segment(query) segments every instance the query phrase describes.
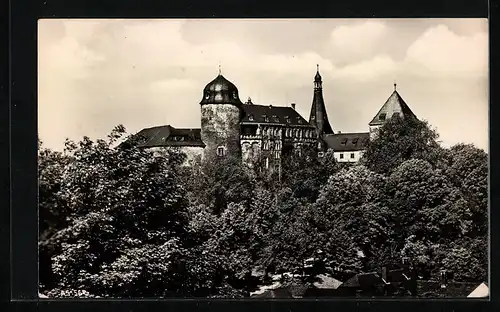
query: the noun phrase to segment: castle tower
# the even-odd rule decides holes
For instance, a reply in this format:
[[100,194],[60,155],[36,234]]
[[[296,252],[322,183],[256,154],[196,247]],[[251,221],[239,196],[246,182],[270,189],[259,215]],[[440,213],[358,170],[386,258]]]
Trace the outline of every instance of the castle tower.
[[332,128],[329,122],[323,97],[322,88],[322,78],[319,72],[319,65],[317,65],[317,72],[315,76],[314,83],[314,95],[310,115],[309,123],[316,128],[317,137],[320,138],[325,134],[333,134]]
[[382,127],[385,122],[395,115],[398,115],[402,118],[416,118],[415,114],[414,114],[406,103],[397,91],[397,85],[398,84],[394,83],[394,90],[393,92],[378,112],[369,124],[370,139],[372,139],[376,137],[377,130]]
[[201,107],[201,138],[206,146],[204,152],[204,157],[223,157],[227,155],[233,155],[237,157],[241,156],[240,137],[240,122],[242,114],[242,107],[243,103],[239,100],[238,90],[235,85],[222,76],[219,71],[219,75],[204,88],[203,94],[203,98],[200,103]]

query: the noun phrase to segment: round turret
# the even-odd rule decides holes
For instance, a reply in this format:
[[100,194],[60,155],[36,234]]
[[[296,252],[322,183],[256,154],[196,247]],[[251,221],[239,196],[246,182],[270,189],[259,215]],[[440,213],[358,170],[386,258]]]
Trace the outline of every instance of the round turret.
[[201,137],[206,146],[203,156],[210,160],[214,157],[222,157],[229,155],[238,157],[241,153],[240,142],[240,123],[243,103],[239,100],[238,90],[235,85],[219,74],[216,78],[206,85],[203,92],[203,98],[200,103],[201,105]]

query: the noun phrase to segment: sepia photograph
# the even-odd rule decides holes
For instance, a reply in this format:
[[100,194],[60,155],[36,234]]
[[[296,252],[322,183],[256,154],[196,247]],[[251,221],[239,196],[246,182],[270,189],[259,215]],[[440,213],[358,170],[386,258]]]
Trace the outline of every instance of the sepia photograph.
[[479,18],[331,19],[42,19],[38,20],[38,124],[39,298],[256,298],[324,299],[333,298],[489,298],[489,141],[488,20]]

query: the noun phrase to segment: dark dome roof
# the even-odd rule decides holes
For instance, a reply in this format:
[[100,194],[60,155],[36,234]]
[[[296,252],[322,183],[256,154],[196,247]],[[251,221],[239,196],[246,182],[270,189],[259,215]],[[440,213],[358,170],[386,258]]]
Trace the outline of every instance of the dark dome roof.
[[216,78],[205,86],[203,93],[203,98],[200,103],[201,105],[206,104],[226,104],[243,105],[239,98],[238,90],[236,86],[225,78],[220,74]]

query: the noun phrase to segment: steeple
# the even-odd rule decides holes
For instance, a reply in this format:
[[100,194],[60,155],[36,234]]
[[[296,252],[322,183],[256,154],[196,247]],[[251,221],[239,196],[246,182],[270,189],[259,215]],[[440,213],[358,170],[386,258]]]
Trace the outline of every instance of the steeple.
[[315,127],[318,137],[320,137],[324,134],[332,134],[334,133],[329,122],[323,97],[322,88],[322,78],[319,72],[319,65],[317,65],[317,72],[314,79],[314,95],[310,115],[309,123]]

